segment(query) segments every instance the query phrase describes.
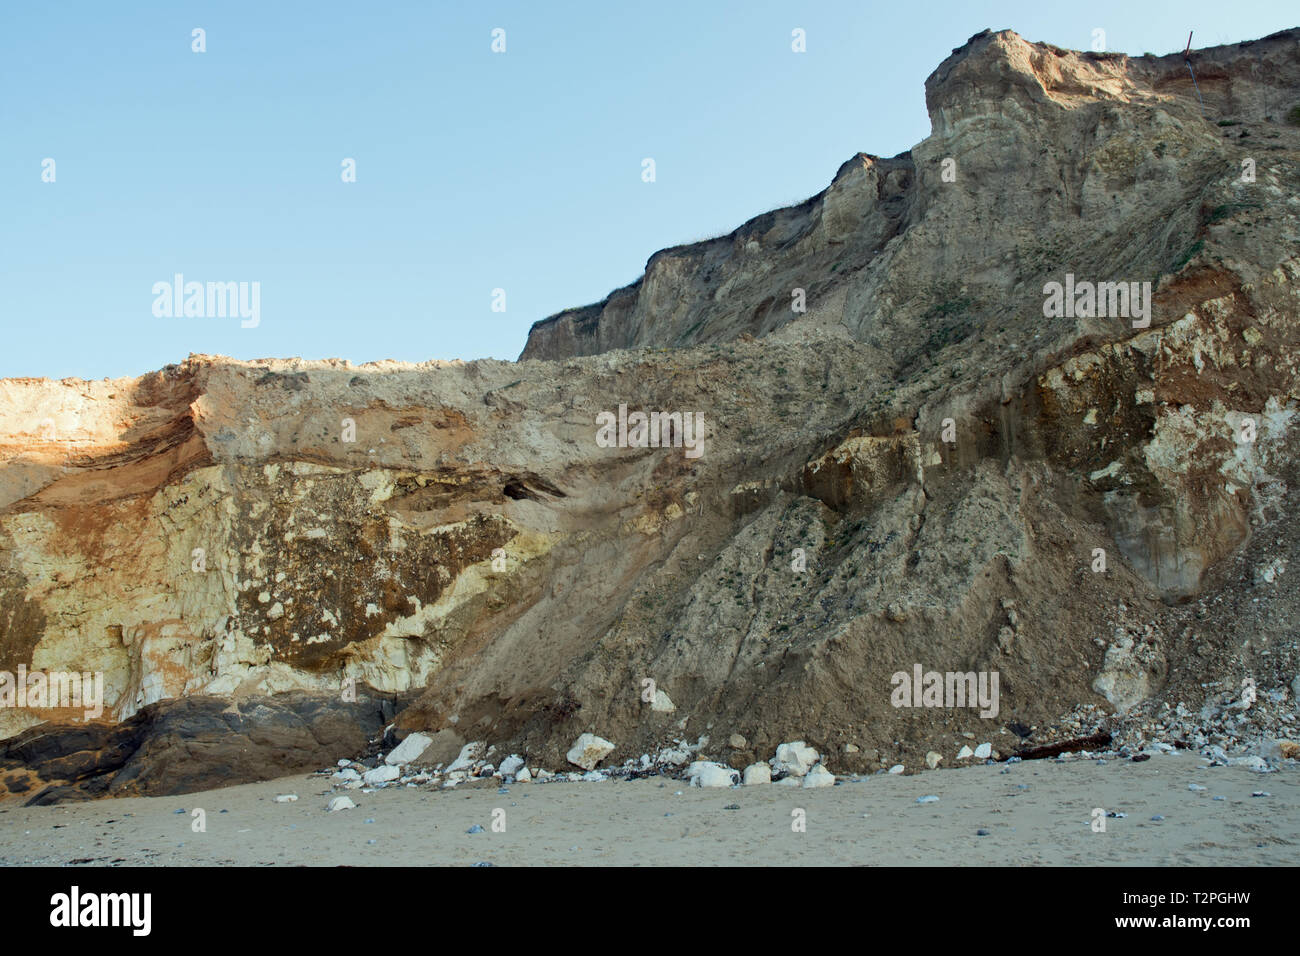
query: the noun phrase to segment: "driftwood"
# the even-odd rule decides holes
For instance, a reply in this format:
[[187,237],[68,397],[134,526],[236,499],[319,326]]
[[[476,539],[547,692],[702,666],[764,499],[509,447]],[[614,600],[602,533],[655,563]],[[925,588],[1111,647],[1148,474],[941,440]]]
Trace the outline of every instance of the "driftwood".
[[1112,739],[1111,734],[1105,730],[1089,736],[1071,739],[1050,744],[1026,748],[1016,751],[1013,755],[1023,760],[1039,759],[1053,757],[1063,753],[1071,752],[1108,745]]

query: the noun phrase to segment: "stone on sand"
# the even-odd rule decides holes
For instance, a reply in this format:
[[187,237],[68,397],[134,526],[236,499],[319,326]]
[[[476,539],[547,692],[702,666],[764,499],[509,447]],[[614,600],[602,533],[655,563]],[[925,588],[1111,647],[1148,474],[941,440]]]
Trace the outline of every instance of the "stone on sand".
[[432,742],[431,738],[421,733],[411,733],[384,758],[386,764],[394,766],[408,764],[419,758]]
[[802,788],[818,788],[835,786],[835,777],[821,764],[819,763],[810,769],[803,779]]
[[691,764],[687,770],[691,786],[707,788],[722,788],[734,786],[739,780],[739,774],[735,770],[715,762],[707,761],[696,761]]
[[789,743],[784,743],[778,746],[775,757],[771,761],[772,771],[777,772],[784,772],[792,776],[803,777],[821,757],[817,751],[801,740]]
[[566,755],[566,759],[571,763],[588,771],[592,770],[609,754],[615,749],[615,745],[609,741],[590,733],[582,733]]

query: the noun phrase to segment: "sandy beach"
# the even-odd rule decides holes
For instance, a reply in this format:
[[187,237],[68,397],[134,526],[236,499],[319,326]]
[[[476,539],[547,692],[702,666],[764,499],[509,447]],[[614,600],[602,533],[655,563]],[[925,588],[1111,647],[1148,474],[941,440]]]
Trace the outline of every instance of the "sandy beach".
[[[1264,775],[1239,767],[1209,766],[1199,755],[1157,755],[1148,761],[1076,759],[987,765],[909,775],[879,775],[842,781],[833,788],[809,790],[776,785],[703,790],[669,778],[583,783],[513,783],[502,793],[499,781],[476,781],[447,791],[401,785],[372,791],[333,791],[325,775],[303,775],[177,797],[120,799],[31,808],[0,807],[0,865],[308,865],[313,866],[454,865],[695,866],[728,865],[1060,865],[1271,866],[1300,864],[1300,773],[1290,767]],[[356,809],[328,813],[325,804],[342,792],[356,802]],[[1105,817],[1105,832],[1093,832],[1093,808],[1126,816]],[[195,809],[204,810],[206,832],[194,832]],[[806,831],[795,832],[798,809],[803,811]],[[275,802],[282,794],[297,794],[296,802]]]

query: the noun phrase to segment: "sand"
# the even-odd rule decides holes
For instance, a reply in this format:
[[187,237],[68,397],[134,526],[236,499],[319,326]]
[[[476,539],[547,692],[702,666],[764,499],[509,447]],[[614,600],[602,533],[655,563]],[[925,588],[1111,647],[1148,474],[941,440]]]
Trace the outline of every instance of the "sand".
[[[0,807],[0,864],[153,865],[495,865],[1089,865],[1294,865],[1300,862],[1300,768],[1261,775],[1240,767],[1209,767],[1198,755],[1158,755],[1147,761],[1073,759],[971,767],[900,776],[877,775],[814,791],[779,786],[702,790],[668,778],[580,783],[513,784],[501,795],[498,782],[446,790],[394,786],[374,792],[331,790],[326,776],[301,775],[176,797],[115,799],[47,807]],[[327,814],[325,805],[338,792],[351,796],[358,808]],[[1094,807],[1128,815],[1105,820],[1106,832],[1092,831]],[[191,830],[196,807],[206,812],[206,833]],[[806,833],[791,830],[796,808],[805,811]],[[505,832],[493,832],[494,809],[504,810]],[[275,803],[276,794],[297,793],[297,802]],[[917,804],[923,795],[939,796],[938,803]],[[1192,782],[1209,788],[1190,792]]]

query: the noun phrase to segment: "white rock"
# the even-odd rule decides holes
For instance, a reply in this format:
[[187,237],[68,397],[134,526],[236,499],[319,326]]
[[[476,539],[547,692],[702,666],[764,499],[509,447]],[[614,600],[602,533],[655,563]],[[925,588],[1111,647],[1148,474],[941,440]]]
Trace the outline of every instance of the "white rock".
[[514,776],[518,779],[519,772],[524,766],[525,762],[523,758],[517,755],[511,755],[503,760],[497,769],[499,774],[503,777]]
[[338,760],[337,765],[339,767],[348,767],[352,762],[350,759],[345,758]]
[[674,712],[676,708],[673,702],[667,694],[662,690],[656,690],[655,696],[652,705],[652,711],[662,713],[669,713]]
[[275,796],[275,802],[280,803],[296,802],[299,797],[295,794],[285,794]]
[[334,773],[331,777],[332,780],[342,783],[351,783],[361,781],[361,775],[354,769],[348,767]]
[[803,779],[803,788],[816,788],[834,786],[835,782],[835,777],[820,763],[810,769]]
[[979,759],[987,759],[991,757],[992,749],[991,743],[986,742],[978,745],[974,752],[974,756]]
[[407,764],[419,758],[432,742],[431,738],[421,733],[411,733],[385,757],[385,763],[394,766]]
[[582,775],[581,780],[585,782],[601,782],[606,780],[607,778],[604,774],[599,771],[593,770]]
[[789,743],[784,743],[778,746],[775,757],[770,761],[773,772],[784,772],[793,776],[803,777],[820,758],[818,752],[801,740]]
[[540,769],[534,774],[534,778],[538,781],[543,781],[551,779],[555,776],[554,773],[545,769]]
[[610,753],[615,749],[615,745],[607,740],[590,733],[582,733],[566,755],[566,759],[571,763],[588,771],[593,769]]
[[356,804],[347,796],[337,796],[330,801],[327,807],[327,812],[333,812],[355,808]]
[[1272,585],[1285,570],[1287,563],[1286,559],[1275,558],[1265,564],[1257,566],[1254,573],[1254,582],[1256,586],[1266,583]]
[[739,780],[739,775],[735,770],[715,762],[705,761],[696,761],[691,764],[687,771],[691,786],[709,788],[724,788],[734,786]]
[[533,779],[532,775],[527,767],[522,767],[515,775],[515,780],[521,783],[525,783],[529,782]]
[[742,750],[747,746],[747,740],[743,735],[737,734],[732,734],[729,738],[728,743],[731,748]]
[[793,776],[789,776],[775,782],[779,786],[802,787],[802,778]]
[[457,758],[446,768],[449,773],[455,771],[470,771],[481,755],[485,746],[485,742],[480,741],[469,743],[463,746]]
[[957,759],[967,759],[973,756],[974,753],[969,746],[963,745],[957,755]]
[[929,769],[936,769],[939,763],[944,758],[937,752],[931,751],[926,754],[925,763]]
[[666,748],[660,752],[656,757],[657,763],[669,766],[680,766],[688,762],[691,756],[691,751],[689,748],[681,747],[679,748]]
[[389,765],[383,765],[366,772],[362,776],[364,783],[371,786],[386,783],[397,779],[401,776],[400,771],[397,767]]
[[904,765],[899,764],[893,766],[889,768],[888,773],[891,774],[900,774],[904,773]]
[[743,775],[742,781],[745,786],[751,786],[771,783],[771,771],[769,765],[765,763],[755,763],[745,768]]
[[1265,759],[1257,755],[1250,755],[1241,757],[1231,758],[1227,761],[1231,766],[1241,766],[1255,772],[1262,773],[1270,772],[1271,769]]

